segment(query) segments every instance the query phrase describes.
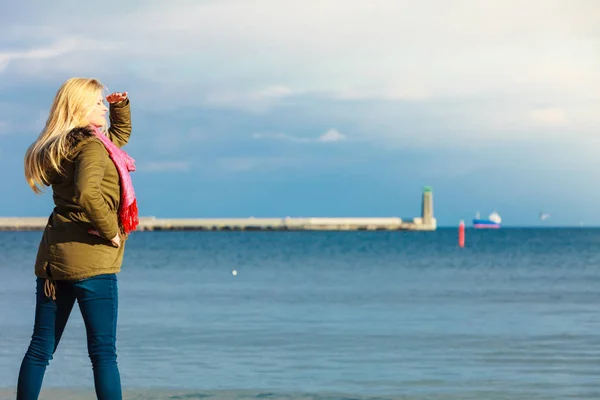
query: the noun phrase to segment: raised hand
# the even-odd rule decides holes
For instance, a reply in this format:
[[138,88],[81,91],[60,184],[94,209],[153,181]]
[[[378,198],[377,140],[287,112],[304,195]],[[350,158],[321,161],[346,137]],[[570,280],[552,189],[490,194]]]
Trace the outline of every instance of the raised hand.
[[108,103],[113,104],[126,100],[127,98],[128,93],[126,92],[115,92],[106,96],[106,101],[107,99]]

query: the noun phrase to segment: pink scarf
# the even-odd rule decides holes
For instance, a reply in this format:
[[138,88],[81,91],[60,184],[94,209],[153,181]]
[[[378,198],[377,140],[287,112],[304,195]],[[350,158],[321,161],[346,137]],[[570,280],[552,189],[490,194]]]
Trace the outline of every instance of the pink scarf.
[[135,171],[135,160],[129,156],[126,152],[117,146],[105,135],[99,131],[97,127],[93,127],[94,135],[99,138],[107,150],[117,169],[120,178],[121,186],[121,199],[119,213],[120,222],[126,234],[136,229],[139,222],[137,203],[133,186],[130,175],[130,171]]

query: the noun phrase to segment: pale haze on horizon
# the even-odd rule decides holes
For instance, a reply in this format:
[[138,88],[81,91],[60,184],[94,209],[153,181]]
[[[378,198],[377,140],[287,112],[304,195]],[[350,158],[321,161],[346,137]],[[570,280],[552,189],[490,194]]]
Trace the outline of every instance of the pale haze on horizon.
[[[136,160],[138,169],[133,176],[142,214],[160,217],[417,216],[423,186],[433,186],[435,215],[441,227],[497,210],[507,225],[600,225],[600,156],[600,3],[594,0],[416,1],[388,0],[312,0],[301,2],[282,0],[194,0],[118,2],[111,0],[97,4],[30,1],[5,6],[0,17],[0,163],[4,185],[0,216],[47,216],[52,208],[51,193],[36,197],[23,179],[23,154],[42,128],[53,96],[60,83],[72,76],[98,77],[111,91],[129,91],[132,103],[133,135],[126,149]],[[552,214],[542,222],[539,212]]]

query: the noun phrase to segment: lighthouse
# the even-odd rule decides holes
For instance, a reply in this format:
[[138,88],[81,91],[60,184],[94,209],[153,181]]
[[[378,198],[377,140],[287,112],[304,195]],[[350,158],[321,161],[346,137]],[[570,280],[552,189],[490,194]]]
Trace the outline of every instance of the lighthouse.
[[435,225],[435,221],[433,213],[433,198],[432,189],[430,186],[426,186],[423,191],[422,200],[422,213],[421,211],[422,224],[427,226],[431,226]]

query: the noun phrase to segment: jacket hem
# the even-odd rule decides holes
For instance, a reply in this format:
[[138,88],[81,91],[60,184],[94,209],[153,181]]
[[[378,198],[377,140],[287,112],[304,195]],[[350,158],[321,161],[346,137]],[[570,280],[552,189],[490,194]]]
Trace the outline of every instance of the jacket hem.
[[[120,268],[114,269],[116,268],[108,268],[104,269],[95,269],[94,271],[90,271],[86,273],[77,274],[73,274],[66,276],[59,276],[57,277],[53,276],[52,279],[56,281],[76,281],[94,277],[99,275],[110,274],[116,274],[120,273]],[[45,274],[36,272],[35,276],[42,279],[46,279],[49,277]]]

